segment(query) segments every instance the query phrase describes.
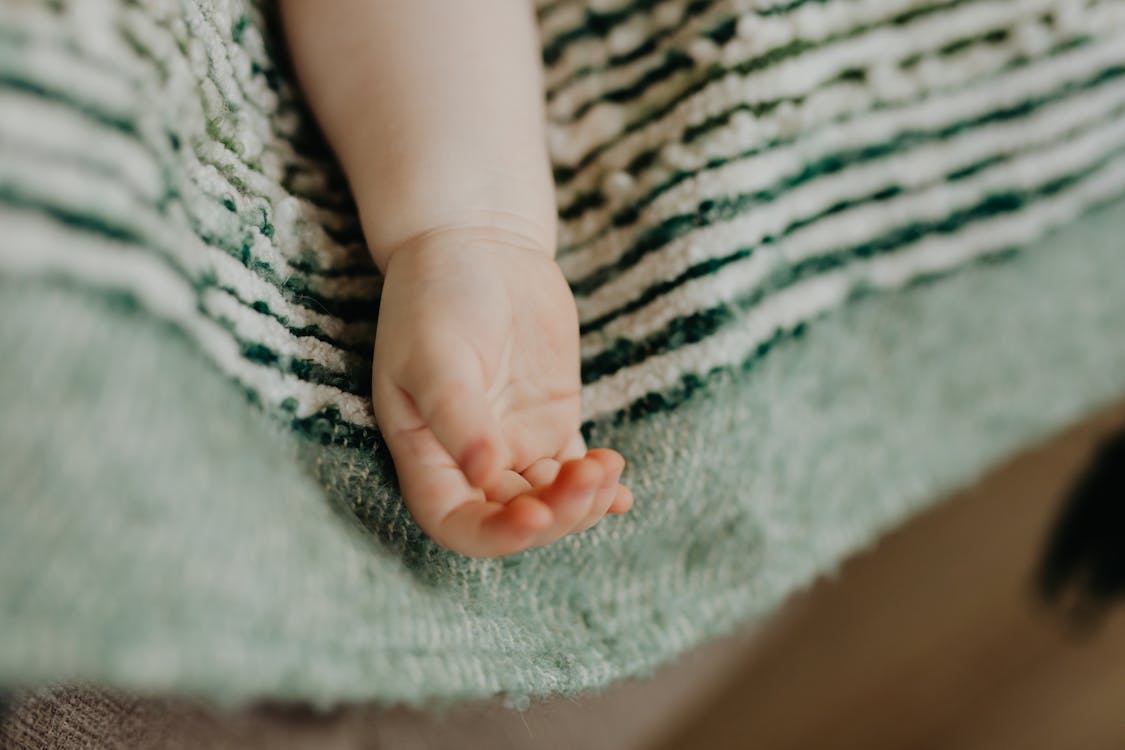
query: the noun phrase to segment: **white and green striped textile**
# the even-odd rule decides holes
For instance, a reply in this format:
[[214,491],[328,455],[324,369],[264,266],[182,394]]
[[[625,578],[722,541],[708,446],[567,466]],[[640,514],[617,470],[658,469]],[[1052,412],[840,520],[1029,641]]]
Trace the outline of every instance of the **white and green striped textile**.
[[74,680],[240,701],[259,698],[398,701],[575,693],[646,671],[749,617],[768,613],[784,596],[1004,455],[1125,391],[1125,202],[1125,0],[541,0],[539,9],[550,142],[561,218],[559,260],[579,303],[586,436],[626,454],[637,509],[577,538],[502,560],[467,560],[433,546],[403,510],[369,404],[370,359],[380,287],[343,180],[298,99],[266,4],[242,0],[4,0],[0,14],[0,686]]

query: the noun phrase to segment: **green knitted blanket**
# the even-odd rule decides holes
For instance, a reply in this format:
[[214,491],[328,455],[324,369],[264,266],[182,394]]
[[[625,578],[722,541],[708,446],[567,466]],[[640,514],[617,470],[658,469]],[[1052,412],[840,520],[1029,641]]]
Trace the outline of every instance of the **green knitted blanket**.
[[543,1],[539,7],[549,124],[562,224],[559,261],[575,291],[581,320],[586,433],[592,445],[613,445],[629,458],[635,511],[550,547],[491,562],[465,559],[430,544],[403,510],[367,398],[379,279],[367,256],[345,185],[302,109],[263,11],[248,0],[59,0],[0,3],[0,687],[71,679],[239,702],[255,698],[394,701],[574,693],[648,671],[696,644],[774,608],[787,594],[1004,455],[1125,391],[1125,276],[1120,245],[1125,213],[1125,2],[1114,0],[662,0]]

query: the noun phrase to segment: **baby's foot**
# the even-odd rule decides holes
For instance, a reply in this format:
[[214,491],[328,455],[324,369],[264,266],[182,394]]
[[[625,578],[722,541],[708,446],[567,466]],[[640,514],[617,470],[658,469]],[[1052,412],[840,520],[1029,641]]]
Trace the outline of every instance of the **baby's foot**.
[[605,449],[588,450],[580,434],[580,382],[577,317],[573,297],[557,264],[545,250],[523,235],[496,229],[456,227],[424,234],[396,251],[387,265],[374,354],[373,396],[376,419],[392,454],[407,507],[422,529],[441,546],[474,557],[495,557],[550,543],[593,526],[608,513],[623,513],[633,505],[630,491],[618,483],[625,461],[618,452]]

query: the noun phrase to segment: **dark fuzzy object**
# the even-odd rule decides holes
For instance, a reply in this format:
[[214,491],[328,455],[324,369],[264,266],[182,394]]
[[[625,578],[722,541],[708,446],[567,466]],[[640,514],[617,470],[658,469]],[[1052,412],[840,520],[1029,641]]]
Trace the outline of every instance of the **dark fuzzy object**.
[[1125,594],[1125,429],[1104,442],[1091,465],[1073,489],[1050,535],[1039,573],[1039,586],[1044,597],[1051,603],[1073,602],[1076,613],[1083,616],[1098,614],[1116,598]]

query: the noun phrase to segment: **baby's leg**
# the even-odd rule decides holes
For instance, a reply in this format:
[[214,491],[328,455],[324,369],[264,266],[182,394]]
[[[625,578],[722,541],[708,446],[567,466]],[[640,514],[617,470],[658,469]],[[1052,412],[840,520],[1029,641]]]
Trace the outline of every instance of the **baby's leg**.
[[372,256],[386,276],[375,348],[373,394],[376,418],[393,456],[407,505],[424,530],[443,545],[472,555],[499,555],[546,543],[588,527],[609,512],[623,512],[632,501],[618,482],[624,461],[613,451],[587,452],[577,432],[581,413],[577,320],[572,296],[554,259],[556,220],[553,186],[545,146],[542,92],[532,7],[524,0],[372,2],[365,0],[282,0],[282,11],[292,54],[306,94],[350,181]]

